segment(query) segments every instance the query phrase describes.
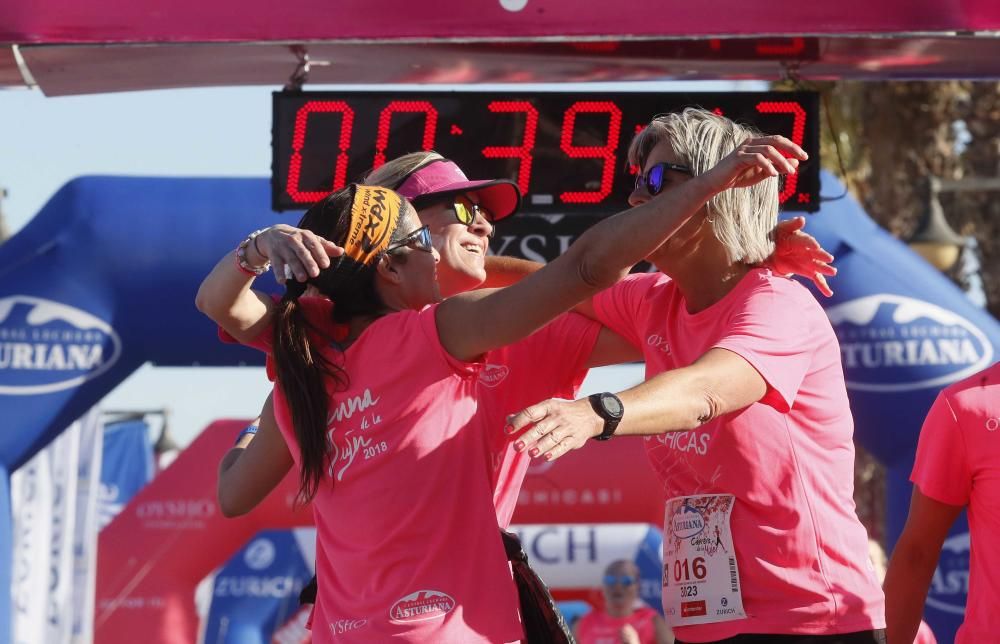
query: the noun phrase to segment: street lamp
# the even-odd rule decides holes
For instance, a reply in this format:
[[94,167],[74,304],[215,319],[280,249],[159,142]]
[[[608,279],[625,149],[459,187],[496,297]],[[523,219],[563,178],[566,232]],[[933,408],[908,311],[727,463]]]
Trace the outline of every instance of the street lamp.
[[958,259],[965,244],[965,238],[954,231],[947,222],[939,197],[942,187],[941,180],[932,176],[928,182],[928,192],[926,212],[919,228],[907,242],[910,248],[917,252],[927,261],[941,271],[946,271],[953,267]]

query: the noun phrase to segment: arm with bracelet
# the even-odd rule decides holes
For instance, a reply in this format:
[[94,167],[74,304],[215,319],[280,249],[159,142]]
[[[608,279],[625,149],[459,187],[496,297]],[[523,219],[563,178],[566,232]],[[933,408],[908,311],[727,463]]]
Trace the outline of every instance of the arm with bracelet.
[[235,446],[227,452],[220,463],[217,490],[218,502],[224,517],[236,517],[248,513],[262,501],[277,486],[292,467],[293,461],[286,444],[277,427],[273,412],[272,398],[269,394],[257,422],[243,429],[238,436]]

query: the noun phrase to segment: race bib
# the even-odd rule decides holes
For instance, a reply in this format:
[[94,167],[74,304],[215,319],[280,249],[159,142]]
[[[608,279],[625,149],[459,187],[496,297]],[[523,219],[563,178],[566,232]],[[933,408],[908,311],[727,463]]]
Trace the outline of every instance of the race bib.
[[730,517],[735,501],[734,495],[701,495],[672,498],[666,504],[663,537],[663,605],[667,622],[673,627],[712,623],[744,618],[740,581],[730,525]]

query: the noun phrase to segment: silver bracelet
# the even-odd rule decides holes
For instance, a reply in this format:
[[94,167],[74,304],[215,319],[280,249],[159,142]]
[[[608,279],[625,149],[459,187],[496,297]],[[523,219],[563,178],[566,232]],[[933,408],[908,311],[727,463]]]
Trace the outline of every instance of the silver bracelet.
[[271,263],[269,259],[261,266],[251,265],[247,258],[247,248],[251,243],[255,243],[255,239],[267,229],[260,229],[253,232],[238,245],[236,252],[238,265],[247,273],[259,276],[268,271],[271,267]]

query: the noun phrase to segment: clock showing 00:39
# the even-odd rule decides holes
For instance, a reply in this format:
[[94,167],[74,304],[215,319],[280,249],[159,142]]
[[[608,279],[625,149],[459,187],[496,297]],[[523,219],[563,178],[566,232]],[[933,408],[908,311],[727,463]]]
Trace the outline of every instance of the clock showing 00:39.
[[276,92],[273,97],[272,164],[272,206],[277,210],[301,210],[394,157],[420,150],[434,150],[457,162],[470,178],[508,178],[518,183],[524,197],[522,210],[539,213],[603,215],[621,210],[634,184],[636,170],[627,164],[627,147],[635,133],[655,115],[698,105],[771,134],[782,134],[801,145],[816,162],[806,162],[796,175],[783,180],[780,198],[784,210],[813,211],[819,209],[819,124],[818,95],[810,92],[665,93],[502,92]]

